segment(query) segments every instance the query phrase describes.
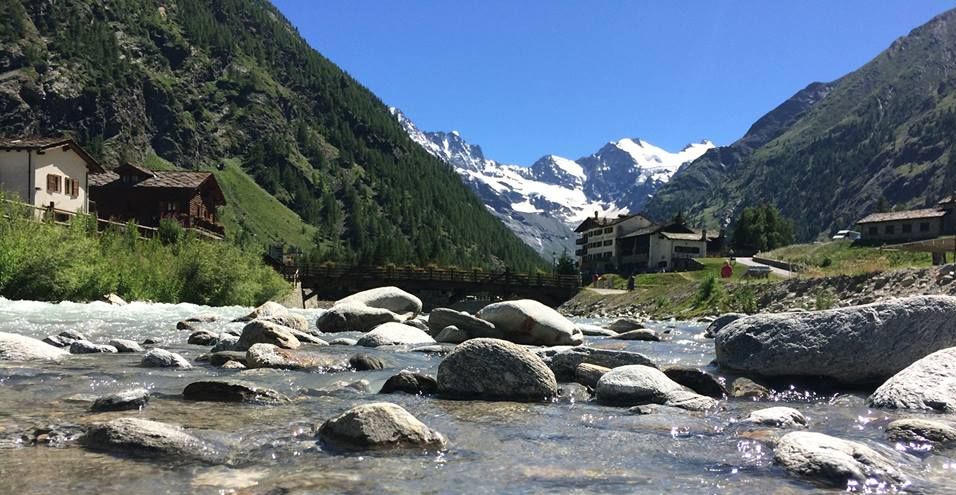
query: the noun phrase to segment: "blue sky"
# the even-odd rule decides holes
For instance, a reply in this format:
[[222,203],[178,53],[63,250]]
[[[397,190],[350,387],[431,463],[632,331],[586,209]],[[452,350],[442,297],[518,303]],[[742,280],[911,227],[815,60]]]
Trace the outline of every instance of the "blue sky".
[[759,117],[811,82],[833,80],[863,65],[899,37],[956,4],[956,0],[840,0],[807,0],[795,2],[727,0],[647,1],[550,1],[273,0],[311,45],[377,94],[385,103],[399,107],[424,130],[459,130],[468,141],[481,145],[488,157],[501,161],[526,165],[548,152],[574,158],[592,153],[609,140],[636,136],[675,152],[689,142],[707,138],[724,145],[736,140]]

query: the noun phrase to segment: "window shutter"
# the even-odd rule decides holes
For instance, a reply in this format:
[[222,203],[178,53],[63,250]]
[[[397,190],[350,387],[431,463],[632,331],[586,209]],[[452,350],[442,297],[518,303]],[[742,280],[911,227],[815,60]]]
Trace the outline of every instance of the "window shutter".
[[55,176],[51,174],[47,174],[47,193],[51,193],[55,192]]

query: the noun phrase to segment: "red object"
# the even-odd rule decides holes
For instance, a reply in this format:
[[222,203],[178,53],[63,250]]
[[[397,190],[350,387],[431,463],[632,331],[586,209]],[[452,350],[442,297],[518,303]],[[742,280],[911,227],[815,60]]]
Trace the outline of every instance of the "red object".
[[729,264],[725,264],[721,269],[721,277],[724,278],[731,278],[733,274],[733,269]]

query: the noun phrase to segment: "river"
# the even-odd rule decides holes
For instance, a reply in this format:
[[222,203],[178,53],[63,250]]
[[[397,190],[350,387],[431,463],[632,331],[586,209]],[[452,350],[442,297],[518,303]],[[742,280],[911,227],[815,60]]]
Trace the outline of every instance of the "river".
[[[441,356],[403,350],[361,349],[386,361],[388,370],[326,374],[297,371],[259,370],[235,371],[199,364],[188,370],[140,368],[137,354],[99,354],[70,356],[59,363],[0,363],[0,494],[85,494],[240,493],[244,494],[321,493],[817,493],[819,489],[805,481],[792,478],[772,463],[772,447],[762,440],[781,433],[736,423],[753,410],[783,403],[804,413],[810,420],[810,429],[893,452],[882,430],[898,414],[866,409],[863,394],[842,392],[819,395],[794,389],[774,395],[773,400],[725,399],[719,412],[636,415],[625,409],[590,404],[583,387],[565,384],[563,396],[548,403],[453,401],[400,394],[375,395],[387,377],[404,368],[435,375]],[[95,342],[106,343],[110,338],[155,339],[191,360],[208,351],[208,347],[185,344],[189,331],[175,329],[178,321],[200,314],[215,314],[222,319],[206,328],[242,327],[228,320],[247,313],[250,308],[136,303],[125,305],[24,302],[0,299],[0,330],[41,338],[69,329],[79,331]],[[182,425],[231,454],[229,466],[127,458],[84,450],[68,437],[50,446],[29,446],[19,440],[22,433],[51,425],[69,433],[69,427],[131,415]],[[395,402],[449,438],[449,449],[441,454],[412,452],[343,455],[324,452],[313,431],[325,420],[357,404],[384,400]],[[586,344],[642,352],[659,364],[707,365],[713,358],[713,342],[702,338],[703,324],[663,322],[650,325],[668,335],[664,342],[632,342],[589,337]],[[201,377],[239,377],[277,390],[297,400],[281,407],[182,401],[182,388]],[[919,492],[952,492],[956,456],[915,452],[903,466]],[[135,386],[151,389],[154,399],[140,412],[90,413],[92,398]],[[314,392],[338,382],[366,379],[373,393],[340,393],[322,396]],[[360,351],[348,346],[328,346],[321,352],[349,356]],[[321,310],[299,311],[313,323]]]

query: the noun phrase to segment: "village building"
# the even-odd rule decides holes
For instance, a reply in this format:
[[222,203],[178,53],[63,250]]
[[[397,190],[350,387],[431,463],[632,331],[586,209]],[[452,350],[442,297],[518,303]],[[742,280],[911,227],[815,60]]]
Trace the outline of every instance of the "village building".
[[614,218],[602,218],[595,215],[582,222],[575,230],[579,235],[576,253],[582,273],[589,275],[609,273],[628,274],[659,271],[677,271],[694,269],[699,265],[692,259],[707,256],[708,245],[714,245],[715,237],[708,237],[706,231],[699,231],[689,228],[679,218],[668,224],[657,224],[640,215],[625,215]]
[[956,197],[947,197],[938,203],[936,207],[923,209],[872,213],[861,219],[857,223],[861,237],[860,242],[867,244],[897,244],[931,239],[944,235],[950,235],[956,232],[956,216],[954,212],[956,208]]
[[91,211],[89,185],[92,175],[103,172],[103,168],[71,138],[20,138],[16,139],[0,139],[0,189],[6,199],[21,202],[59,214],[85,213]]
[[219,222],[218,211],[225,203],[224,195],[214,175],[209,172],[185,171],[155,171],[127,163],[111,171],[91,177],[91,194],[96,206],[97,216],[102,219],[123,222],[132,221],[142,226],[158,227],[162,219],[173,219],[184,227],[220,237],[224,236],[224,229]]

